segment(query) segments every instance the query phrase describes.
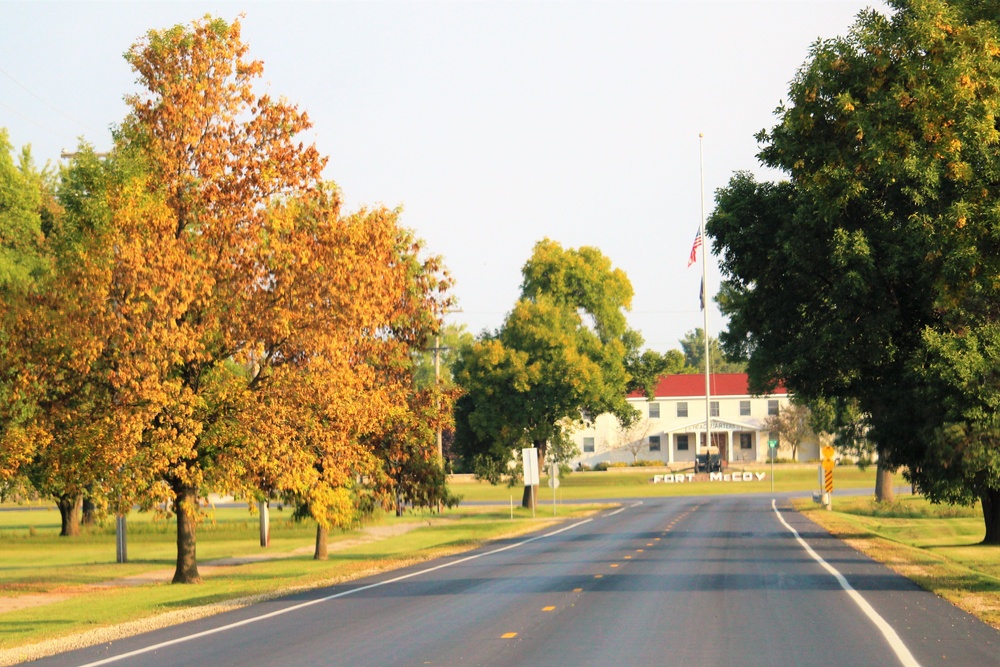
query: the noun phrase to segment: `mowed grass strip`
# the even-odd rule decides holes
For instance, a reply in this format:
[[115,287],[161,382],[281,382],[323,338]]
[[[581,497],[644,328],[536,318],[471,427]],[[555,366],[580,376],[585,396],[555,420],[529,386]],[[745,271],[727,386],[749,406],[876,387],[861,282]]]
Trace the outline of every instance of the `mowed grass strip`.
[[980,545],[985,533],[981,509],[934,505],[921,497],[904,497],[893,503],[879,504],[868,498],[835,498],[832,511],[826,511],[808,501],[795,501],[795,508],[855,548],[917,583],[921,587],[942,597],[1000,630],[1000,546]]
[[[130,514],[128,528],[129,564],[116,564],[114,524],[87,528],[79,538],[60,538],[58,512],[0,512],[0,601],[19,596],[46,596],[56,601],[0,613],[0,664],[8,664],[2,654],[8,649],[152,617],[174,611],[216,605],[217,609],[207,609],[199,616],[293,591],[340,583],[438,557],[463,552],[493,540],[516,537],[541,528],[553,521],[551,514],[532,518],[530,510],[515,509],[513,521],[508,511],[485,508],[458,508],[439,514],[412,514],[402,517],[382,517],[378,527],[390,529],[396,524],[425,524],[401,534],[379,538],[357,531],[331,536],[328,561],[312,560],[316,524],[271,517],[271,547],[259,547],[259,521],[244,509],[216,509],[198,528],[198,557],[204,580],[200,585],[171,585],[168,579],[140,585],[126,585],[122,578],[174,570],[176,524],[166,519],[155,520],[147,514]],[[209,562],[223,558],[252,558],[264,555],[269,559],[209,569]],[[592,514],[601,506],[560,508],[558,520]]]
[[[612,468],[606,471],[573,472],[560,479],[560,485],[556,492],[557,502],[564,501],[591,500],[747,493],[771,493],[771,467],[763,464],[732,466],[726,473],[751,472],[755,474],[754,481],[703,481],[675,483],[652,483],[654,475],[667,473],[667,468]],[[455,476],[449,483],[449,488],[465,500],[475,502],[520,503],[523,487],[494,486],[473,479],[469,476]],[[811,492],[817,488],[817,464],[777,464],[774,473],[774,492]],[[854,466],[836,467],[835,476],[837,489],[874,488],[875,468],[870,467],[863,471]],[[547,505],[553,500],[553,490],[547,486],[547,478],[543,476],[538,491],[538,501]],[[763,473],[766,477],[757,481],[755,473]],[[689,470],[678,470],[677,474],[691,473]]]

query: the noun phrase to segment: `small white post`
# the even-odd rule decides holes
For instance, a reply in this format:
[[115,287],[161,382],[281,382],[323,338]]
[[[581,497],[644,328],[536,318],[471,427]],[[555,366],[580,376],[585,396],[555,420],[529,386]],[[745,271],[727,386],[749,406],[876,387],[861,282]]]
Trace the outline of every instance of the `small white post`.
[[269,520],[269,507],[267,501],[262,501],[259,503],[260,523],[260,547],[268,547],[270,543]]

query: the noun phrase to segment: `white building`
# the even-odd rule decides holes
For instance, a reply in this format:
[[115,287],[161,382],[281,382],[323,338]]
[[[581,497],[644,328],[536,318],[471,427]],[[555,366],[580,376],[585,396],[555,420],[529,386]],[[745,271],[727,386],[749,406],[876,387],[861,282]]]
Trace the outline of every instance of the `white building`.
[[[628,430],[622,430],[612,414],[602,414],[571,436],[581,454],[569,463],[574,467],[581,463],[591,466],[603,461],[631,463],[634,458],[682,467],[693,465],[698,445],[704,446],[706,414],[705,375],[667,375],[660,379],[652,401],[637,392],[629,396],[627,401],[642,413],[637,424]],[[784,389],[769,395],[755,396],[749,395],[747,374],[715,374],[710,377],[710,400],[712,444],[717,447],[724,463],[764,462],[768,460],[768,434],[763,425],[767,417],[776,413],[789,403],[789,396]],[[817,444],[807,443],[798,447],[798,459],[803,460],[818,458]],[[791,457],[791,450],[780,448],[777,457]]]

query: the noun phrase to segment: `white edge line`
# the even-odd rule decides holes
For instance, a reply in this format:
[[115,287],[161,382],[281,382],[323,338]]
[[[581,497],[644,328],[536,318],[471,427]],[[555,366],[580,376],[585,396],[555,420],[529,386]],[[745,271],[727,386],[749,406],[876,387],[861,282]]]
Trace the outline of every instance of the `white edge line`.
[[118,655],[80,665],[80,667],[95,667],[108,664],[185,642],[219,633],[302,609],[310,606],[401,581],[480,558],[520,547],[543,538],[551,537],[593,521],[589,518],[553,531],[486,552],[476,554],[411,573],[301,603],[223,626],[170,640]]
[[643,504],[643,500],[630,505],[626,506],[612,512],[606,515],[608,517],[614,516],[628,509],[633,508],[642,504]]
[[816,553],[800,535],[784,518],[776,506],[776,502],[772,498],[772,508],[780,521],[794,536],[807,553],[814,559],[827,571],[834,576],[842,588],[880,631],[895,653],[901,664],[905,667],[919,667],[919,664],[890,624],[854,589],[843,575]]

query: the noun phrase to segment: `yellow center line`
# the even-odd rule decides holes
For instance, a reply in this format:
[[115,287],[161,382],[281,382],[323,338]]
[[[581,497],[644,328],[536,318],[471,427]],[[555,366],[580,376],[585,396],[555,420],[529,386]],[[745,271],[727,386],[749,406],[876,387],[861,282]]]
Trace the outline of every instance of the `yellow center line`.
[[609,566],[616,569],[619,565],[616,563],[614,563]]
[[581,592],[584,590],[581,588],[577,588],[573,589],[573,592]]
[[553,606],[547,606],[542,608],[542,611],[552,611],[557,607]]
[[513,638],[517,636],[517,632],[509,632],[502,635],[501,638],[506,639],[508,639]]
[[643,553],[644,551],[644,549],[640,549],[642,548],[638,549],[637,550],[638,553]]
[[603,577],[603,575],[602,574],[598,574],[593,577],[598,579]]

